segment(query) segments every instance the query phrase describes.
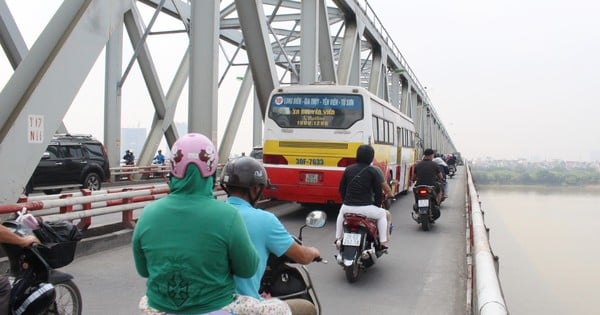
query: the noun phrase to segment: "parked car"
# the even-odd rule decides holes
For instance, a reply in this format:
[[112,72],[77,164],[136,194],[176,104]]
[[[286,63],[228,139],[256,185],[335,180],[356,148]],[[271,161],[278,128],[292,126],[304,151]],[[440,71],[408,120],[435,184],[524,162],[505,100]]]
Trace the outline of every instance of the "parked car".
[[93,190],[97,190],[101,189],[102,182],[110,180],[110,172],[109,163],[106,150],[102,143],[90,135],[82,135],[56,134],[52,139],[28,183],[25,189],[25,193],[28,194],[35,190],[41,190],[48,194],[56,194],[61,193],[62,189],[74,187],[81,187]]

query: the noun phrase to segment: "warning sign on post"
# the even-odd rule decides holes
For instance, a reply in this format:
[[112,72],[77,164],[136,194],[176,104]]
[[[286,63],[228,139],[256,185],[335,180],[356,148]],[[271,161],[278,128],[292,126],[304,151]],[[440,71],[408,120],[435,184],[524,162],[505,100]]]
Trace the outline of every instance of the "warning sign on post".
[[28,128],[27,135],[29,143],[43,143],[44,129],[44,117],[41,115],[28,115]]

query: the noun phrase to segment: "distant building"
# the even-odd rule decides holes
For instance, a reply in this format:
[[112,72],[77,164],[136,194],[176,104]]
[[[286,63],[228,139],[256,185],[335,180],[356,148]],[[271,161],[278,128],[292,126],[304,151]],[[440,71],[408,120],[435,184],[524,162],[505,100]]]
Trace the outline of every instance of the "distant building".
[[142,149],[147,137],[147,128],[121,128],[121,155],[122,157],[127,149],[132,150],[137,160]]
[[590,154],[591,161],[600,161],[600,150],[594,150],[596,151],[591,151]]

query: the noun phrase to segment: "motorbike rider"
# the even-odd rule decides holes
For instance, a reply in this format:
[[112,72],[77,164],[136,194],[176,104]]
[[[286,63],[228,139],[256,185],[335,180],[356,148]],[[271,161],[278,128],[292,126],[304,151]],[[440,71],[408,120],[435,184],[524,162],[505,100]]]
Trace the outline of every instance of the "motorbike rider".
[[392,197],[392,193],[390,188],[385,181],[384,177],[380,169],[370,166],[374,158],[374,149],[369,145],[363,144],[358,147],[356,153],[356,163],[346,167],[339,185],[339,189],[343,202],[337,217],[336,226],[335,243],[337,247],[342,237],[343,231],[344,214],[349,213],[358,213],[377,220],[377,225],[379,233],[380,251],[386,252],[389,233],[389,224],[391,221],[391,215],[389,211],[380,207],[384,197],[382,191],[385,193],[385,197]]
[[162,150],[159,149],[157,152],[157,154],[154,158],[153,160],[154,164],[163,165],[165,164],[165,157],[162,153]]
[[449,169],[448,164],[443,160],[442,155],[438,153],[434,153],[434,155],[433,162],[437,163],[440,170],[442,174],[442,178],[440,181],[441,185],[442,197],[442,201],[448,197],[447,194],[447,182],[446,178],[449,173]]
[[[27,247],[35,243],[41,243],[34,235],[21,236],[14,233],[11,230],[0,224],[0,243],[11,244],[17,245],[21,247]],[[0,274],[0,314],[11,314],[10,304],[11,290],[11,286],[7,276]]]
[[456,159],[454,155],[450,153],[445,156],[445,161],[448,166],[448,175],[453,176],[456,171]]
[[133,151],[128,149],[127,151],[126,149],[125,155],[121,158],[125,161],[125,165],[134,165],[135,163],[135,157],[133,153]]
[[442,172],[439,167],[437,163],[433,161],[434,155],[434,149],[426,149],[424,152],[424,156],[422,160],[417,163],[413,168],[413,171],[411,180],[417,185],[423,185],[434,186],[434,190],[436,194],[437,210],[434,214],[434,219],[438,218],[440,214],[439,210],[439,206],[442,201],[442,188],[440,182],[443,178]]
[[247,313],[246,309],[253,309],[259,301],[251,297],[236,295],[234,276],[249,277],[255,274],[259,259],[239,212],[232,206],[215,199],[213,193],[215,172],[218,164],[217,151],[212,141],[202,134],[190,133],[177,140],[172,147],[171,174],[169,183],[170,193],[166,196],[145,206],[133,232],[132,243],[133,257],[138,274],[147,279],[146,295],[140,300],[139,307],[144,314],[202,314],[210,312],[220,312]]
[[245,223],[253,243],[260,256],[258,269],[252,277],[248,278],[234,277],[236,284],[236,289],[239,294],[251,296],[262,300],[266,310],[260,314],[289,314],[290,310],[292,314],[316,314],[316,309],[314,305],[305,299],[289,299],[284,301],[274,298],[263,298],[258,294],[270,252],[278,257],[283,255],[300,264],[309,264],[321,255],[318,249],[301,245],[295,241],[292,236],[274,214],[254,207],[261,197],[263,190],[268,184],[268,174],[260,162],[253,158],[244,156],[227,163],[221,172],[220,181],[221,186],[228,196],[227,203],[232,205],[238,209]]
[[447,154],[446,158],[446,162],[448,166],[454,165],[455,167],[456,163],[456,159],[454,155],[455,154]]

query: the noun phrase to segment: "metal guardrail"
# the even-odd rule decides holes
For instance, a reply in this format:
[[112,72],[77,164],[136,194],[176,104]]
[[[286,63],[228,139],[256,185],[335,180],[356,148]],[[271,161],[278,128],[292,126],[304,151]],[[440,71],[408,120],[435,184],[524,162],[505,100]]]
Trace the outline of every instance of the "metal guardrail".
[[83,189],[78,193],[67,193],[58,195],[33,197],[31,199],[25,198],[20,199],[18,203],[0,205],[0,215],[14,214],[24,209],[28,212],[37,217],[42,216],[45,221],[55,221],[81,219],[77,227],[85,231],[91,224],[91,217],[99,215],[122,212],[122,222],[125,227],[134,227],[133,211],[141,209],[149,203],[165,196],[170,192],[167,183],[154,186],[116,189],[104,191],[91,191],[87,189]]
[[151,165],[147,166],[126,166],[114,167],[110,168],[111,176],[110,180],[114,182],[121,181],[131,181],[135,179],[139,179],[143,180],[150,179],[162,178],[166,178],[170,171],[170,166],[166,165]]
[[[11,216],[24,209],[36,217],[43,217],[43,221],[81,220],[78,224],[78,229],[85,230],[91,225],[91,217],[122,212],[122,225],[126,228],[133,228],[135,224],[133,214],[135,210],[143,209],[146,205],[167,195],[170,191],[167,183],[144,186],[126,187],[94,191],[82,189],[78,192],[65,193],[56,195],[22,196],[15,204],[0,204],[0,216]],[[214,193],[215,198],[224,199],[226,193],[216,186]]]
[[465,163],[467,172],[467,185],[468,231],[467,258],[469,261],[469,276],[471,280],[471,285],[469,286],[472,291],[467,297],[471,299],[466,303],[470,305],[474,302],[471,313],[478,315],[504,315],[508,313],[498,275],[498,262],[497,257],[492,253],[488,235],[489,231],[484,222],[484,213],[481,209],[479,198],[468,163]]

